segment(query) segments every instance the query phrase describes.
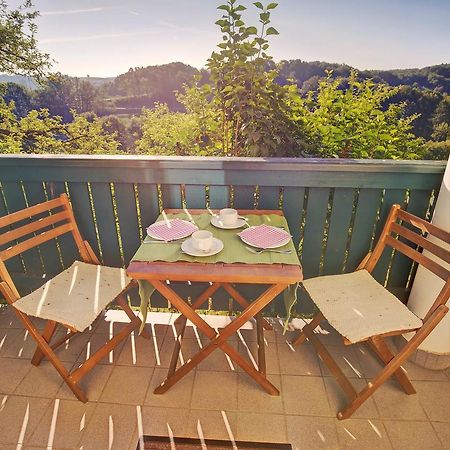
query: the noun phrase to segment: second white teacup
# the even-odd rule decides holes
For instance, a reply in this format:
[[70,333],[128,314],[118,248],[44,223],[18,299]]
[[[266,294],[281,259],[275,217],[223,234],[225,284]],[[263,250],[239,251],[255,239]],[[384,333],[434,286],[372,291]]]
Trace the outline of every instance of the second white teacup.
[[220,210],[219,215],[219,220],[225,225],[232,225],[236,223],[238,219],[238,213],[236,209],[229,208],[225,208]]
[[195,249],[198,250],[207,252],[211,249],[213,242],[213,235],[210,231],[204,230],[198,230],[193,233],[191,237],[192,237],[192,244]]

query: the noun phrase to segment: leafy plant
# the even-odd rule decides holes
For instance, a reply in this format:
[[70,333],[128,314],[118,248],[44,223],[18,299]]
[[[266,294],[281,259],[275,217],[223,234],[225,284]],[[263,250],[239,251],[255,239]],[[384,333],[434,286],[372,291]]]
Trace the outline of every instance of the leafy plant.
[[14,10],[8,10],[6,0],[0,0],[0,72],[12,74],[22,74],[31,75],[37,78],[41,78],[46,74],[50,67],[49,55],[43,53],[38,50],[35,35],[37,30],[34,21],[38,13],[32,9],[33,6],[31,0],[25,0],[24,3]]
[[325,79],[320,82],[316,93],[310,92],[305,100],[299,97],[293,97],[293,108],[296,116],[302,118],[305,124],[311,144],[312,153],[326,157],[357,158],[372,158],[411,159],[418,158],[422,150],[423,139],[417,137],[411,133],[412,123],[418,115],[405,116],[404,111],[405,105],[392,103],[385,107],[388,99],[395,95],[397,89],[384,84],[376,84],[371,80],[359,81],[357,71],[352,71],[348,79],[346,87],[342,87],[343,79],[331,80],[331,74]]
[[119,153],[119,146],[114,133],[105,133],[102,127],[102,121],[93,114],[90,118],[72,111],[73,121],[68,123],[63,123],[60,116],[51,116],[47,109],[33,110],[21,118],[17,118],[14,113],[15,106],[13,101],[8,104],[0,98],[0,153],[64,153],[87,154],[108,154]]
[[283,153],[298,146],[301,130],[290,120],[287,106],[288,88],[278,85],[275,81],[278,71],[268,53],[270,36],[279,34],[277,30],[270,26],[271,13],[276,7],[278,3],[269,3],[266,7],[260,2],[255,2],[254,6],[259,10],[259,30],[254,26],[246,26],[241,13],[247,8],[233,0],[229,0],[217,8],[223,12],[223,16],[215,23],[221,28],[222,40],[218,45],[218,50],[213,52],[207,63],[210,74],[212,103],[220,123],[221,150],[224,154],[233,156],[258,155],[268,156]]

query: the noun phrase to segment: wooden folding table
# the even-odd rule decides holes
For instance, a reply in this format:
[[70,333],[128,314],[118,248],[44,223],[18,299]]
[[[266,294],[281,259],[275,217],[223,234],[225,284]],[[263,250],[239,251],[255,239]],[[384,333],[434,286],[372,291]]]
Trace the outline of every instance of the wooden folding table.
[[[182,314],[176,321],[177,337],[166,380],[154,390],[154,394],[162,394],[193,369],[212,352],[218,348],[224,352],[262,387],[270,395],[279,395],[279,391],[266,377],[263,329],[270,330],[271,326],[261,315],[261,310],[290,285],[302,281],[302,273],[300,265],[271,264],[213,263],[204,263],[180,261],[170,262],[154,261],[150,262],[132,261],[127,270],[128,276],[136,280],[146,280]],[[196,312],[219,288],[225,289],[230,296],[244,308],[243,312],[234,320],[218,333]],[[258,351],[258,369],[245,360],[237,350],[227,343],[227,339],[241,328],[251,318],[256,320]],[[177,369],[176,368],[186,323],[188,319],[211,341],[196,354]],[[165,281],[206,282],[208,287],[189,306]],[[268,285],[267,289],[255,300],[250,303],[235,287],[233,283]],[[256,215],[273,214],[282,215],[281,211],[240,210],[241,215],[251,214]],[[179,213],[181,210],[166,210],[166,213]],[[190,210],[193,215],[199,212]]]

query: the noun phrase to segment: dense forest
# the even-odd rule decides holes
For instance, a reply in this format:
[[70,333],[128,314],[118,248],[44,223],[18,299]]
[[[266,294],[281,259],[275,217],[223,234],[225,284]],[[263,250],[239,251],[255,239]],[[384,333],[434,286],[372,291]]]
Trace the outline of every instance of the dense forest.
[[[216,22],[223,34],[223,39],[201,70],[180,62],[154,66],[132,68],[114,78],[71,77],[58,73],[26,73],[19,75],[0,75],[0,151],[100,153],[111,152],[169,154],[355,157],[445,159],[450,151],[450,63],[417,69],[393,70],[358,70],[345,64],[296,60],[274,62],[268,53],[269,39],[279,33],[270,25],[270,14],[276,3],[263,6],[259,1],[254,4],[259,11],[261,33],[254,26],[246,27],[241,16],[246,7],[230,1],[218,8],[223,16]],[[43,65],[47,64],[46,55],[39,54]],[[16,16],[11,15],[12,27]]]

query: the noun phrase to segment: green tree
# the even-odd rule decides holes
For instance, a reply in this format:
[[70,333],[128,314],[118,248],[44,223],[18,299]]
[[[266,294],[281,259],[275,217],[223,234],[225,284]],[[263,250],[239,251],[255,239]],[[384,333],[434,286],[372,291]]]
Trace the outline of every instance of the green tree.
[[71,110],[75,110],[79,113],[94,111],[98,100],[98,91],[90,82],[67,76],[60,73],[55,73],[47,77],[36,94],[35,103],[38,108],[45,108],[49,110],[50,114],[62,117],[64,122],[69,122],[72,118]]
[[64,153],[87,154],[113,154],[119,152],[119,144],[114,133],[110,134],[104,131],[102,127],[102,121],[94,115],[90,119],[73,111],[73,121],[64,125],[60,117],[51,115],[47,109],[35,110],[30,111],[25,117],[19,118],[14,115],[15,106],[13,101],[8,104],[0,98],[0,153]]
[[19,117],[24,117],[30,111],[33,109],[33,98],[31,92],[26,89],[22,86],[18,84],[14,83],[5,83],[0,85],[0,95],[6,103],[14,101],[14,114]]
[[17,8],[13,10],[8,10],[6,0],[0,0],[0,72],[11,74],[20,74],[31,75],[37,78],[41,78],[46,74],[50,67],[50,61],[48,55],[39,51],[37,47],[37,43],[35,38],[36,28],[34,21],[38,13],[32,9],[33,6],[31,0],[27,0]]
[[418,158],[422,150],[423,140],[411,133],[412,123],[418,115],[404,115],[405,104],[392,103],[385,107],[386,101],[396,93],[397,89],[384,84],[376,84],[371,80],[358,81],[357,72],[353,70],[347,82],[348,87],[341,87],[342,79],[332,80],[330,75],[319,83],[318,93],[310,93],[306,99],[293,96],[293,104],[294,116],[305,123],[311,143],[310,152],[319,156],[330,157],[357,158],[374,158],[409,159]]
[[198,144],[200,132],[196,118],[192,113],[170,112],[166,104],[157,104],[154,109],[143,109],[142,118],[142,136],[136,143],[136,151],[139,153],[161,155],[196,155],[200,154],[200,148]]
[[279,34],[277,30],[270,25],[271,11],[277,7],[277,3],[270,3],[265,7],[259,2],[253,3],[259,12],[259,32],[256,26],[246,27],[241,14],[247,8],[233,0],[228,0],[226,4],[221,5],[217,8],[225,13],[216,23],[220,27],[222,34],[222,42],[218,44],[218,51],[214,51],[208,61],[207,66],[210,71],[210,78],[212,101],[220,120],[221,132],[221,146],[224,154],[238,156],[255,156],[284,155],[294,153],[301,143],[303,136],[300,122],[290,121],[288,105],[289,89],[276,83],[275,80],[279,73],[278,69],[267,69],[274,64],[268,53],[270,36]]

